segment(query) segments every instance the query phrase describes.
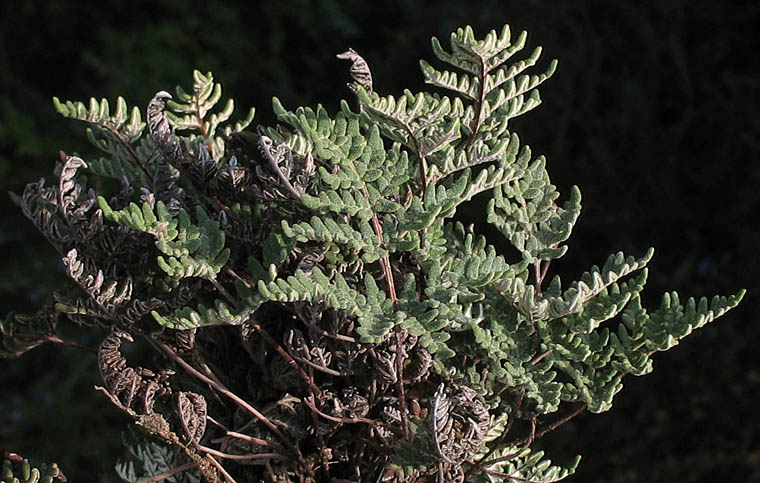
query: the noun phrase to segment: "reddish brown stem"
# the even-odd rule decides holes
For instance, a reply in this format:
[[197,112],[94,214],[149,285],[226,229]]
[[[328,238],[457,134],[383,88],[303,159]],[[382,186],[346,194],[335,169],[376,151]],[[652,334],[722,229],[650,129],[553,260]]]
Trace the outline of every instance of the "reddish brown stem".
[[568,422],[572,419],[584,412],[587,408],[586,404],[583,404],[564,417],[558,420],[546,427],[539,431],[535,433],[535,439],[537,439],[552,431],[556,429],[560,426]]
[[[255,319],[251,318],[248,322],[265,340],[269,344],[287,361],[290,366],[294,368],[309,386],[312,391],[321,394],[321,392],[316,386],[313,381],[290,355],[285,351],[283,347],[274,340],[269,334]],[[238,302],[215,278],[209,277],[208,280],[236,309],[240,307]]]
[[267,460],[276,459],[287,459],[287,456],[277,453],[258,453],[243,455],[236,455],[224,453],[201,445],[197,445],[198,449],[204,452],[224,459],[237,460],[248,460],[269,459]]
[[271,337],[267,331],[254,319],[250,319],[247,323],[251,324],[254,328],[265,340],[269,344],[287,361],[289,365],[295,369],[307,384],[312,392],[319,395],[322,394],[320,390],[315,384],[312,378],[304,371],[287,351]]
[[211,463],[224,477],[227,483],[237,483],[235,479],[228,473],[220,463],[215,460],[211,454],[206,454],[205,459]]
[[282,432],[265,416],[259,411],[244,400],[231,391],[224,385],[203,374],[181,358],[170,348],[160,341],[154,340],[155,344],[159,347],[172,359],[178,364],[195,377],[209,385],[220,393],[228,397],[239,406],[250,413],[262,423],[284,443],[297,456],[303,465],[305,463],[302,459],[298,450]]
[[311,398],[305,398],[303,401],[312,411],[321,417],[334,422],[345,424],[353,424],[362,423],[374,426],[379,426],[389,430],[395,433],[397,430],[388,424],[378,421],[362,417],[356,418],[335,417],[327,414],[319,410]]
[[114,135],[119,142],[128,152],[138,166],[143,170],[146,175],[149,181],[153,176],[148,170],[146,166],[139,157],[130,144],[125,141],[121,135],[116,129],[108,125],[100,124],[105,128]]
[[[97,349],[89,347],[73,342],[63,340],[56,336],[47,336],[42,339],[48,342],[59,344],[64,346],[86,351],[97,355],[98,353]],[[33,336],[28,338],[34,338]]]
[[[399,401],[402,430],[403,439],[409,440],[409,418],[403,378],[403,361],[401,357],[403,352],[400,334],[401,330],[398,326],[394,327],[396,347],[396,369],[398,377],[396,383],[397,394]],[[398,302],[391,265],[388,254],[380,259],[380,263],[383,270],[387,285],[388,294],[393,306],[393,311],[397,310]],[[386,247],[382,227],[375,213],[372,218],[374,230],[379,239],[381,246]],[[365,197],[369,200],[369,196],[365,188],[364,193]]]
[[553,349],[550,349],[535,357],[530,363],[530,365],[535,365],[539,363],[542,360],[553,352]]
[[169,477],[182,472],[196,467],[198,465],[194,462],[190,462],[167,471],[161,473],[151,477],[137,481],[137,483],[153,483],[162,481]]
[[403,369],[401,331],[400,327],[396,326],[394,330],[396,342],[396,353],[395,362],[397,377],[396,386],[398,394],[402,427],[402,435],[404,439],[410,440],[408,409],[406,400],[405,387],[402,375],[403,375]]

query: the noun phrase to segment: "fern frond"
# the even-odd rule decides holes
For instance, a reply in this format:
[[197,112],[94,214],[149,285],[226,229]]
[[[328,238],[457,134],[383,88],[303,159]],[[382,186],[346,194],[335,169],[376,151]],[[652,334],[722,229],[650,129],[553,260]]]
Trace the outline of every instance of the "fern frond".
[[693,298],[689,298],[684,306],[675,292],[664,294],[659,308],[650,314],[641,306],[640,298],[635,296],[622,314],[622,322],[617,331],[611,334],[611,343],[615,350],[615,360],[613,364],[618,370],[637,375],[644,375],[652,370],[650,357],[654,352],[666,350],[677,344],[694,330],[703,326],[739,304],[745,293],[744,289],[737,294],[729,297],[715,297],[710,301],[704,297],[697,301]]
[[199,136],[205,141],[213,159],[218,162],[225,153],[225,143],[224,139],[245,129],[253,119],[255,112],[253,108],[249,110],[244,120],[237,122],[233,126],[227,125],[218,131],[220,127],[229,120],[234,110],[234,100],[228,99],[220,111],[212,112],[221,99],[222,93],[222,85],[214,82],[213,75],[209,72],[204,74],[196,69],[193,73],[193,85],[192,92],[188,92],[179,85],[176,89],[177,100],[168,100],[166,106],[170,109],[164,113],[170,125],[177,131],[190,131],[190,141],[195,136]]
[[527,34],[523,31],[513,44],[509,27],[505,26],[499,34],[494,31],[489,32],[483,40],[476,40],[470,26],[452,33],[450,41],[451,53],[445,51],[436,37],[432,39],[433,52],[438,59],[460,70],[464,70],[466,74],[438,70],[424,60],[419,61],[426,82],[455,93],[472,104],[465,109],[462,122],[471,143],[500,124],[505,127],[508,121],[538,106],[541,102],[537,87],[552,75],[556,67],[556,60],[552,61],[546,71],[538,75],[520,74],[525,70],[535,65],[543,50],[538,46],[528,58],[508,66],[497,68],[525,46]]
[[[484,463],[487,468],[499,474],[497,476],[483,475],[478,477],[476,481],[487,482],[496,481],[506,483],[514,483],[527,481],[539,483],[547,483],[559,481],[574,473],[580,462],[580,456],[576,456],[569,466],[561,466],[553,465],[551,460],[544,458],[545,451],[533,451],[528,448],[507,447],[493,452]],[[487,461],[498,461],[489,465]],[[509,458],[510,454],[515,456]]]
[[61,101],[55,96],[52,100],[57,111],[65,117],[82,121],[95,125],[113,134],[118,133],[126,144],[131,144],[140,138],[146,124],[142,121],[139,109],[135,107],[129,110],[125,100],[121,97],[117,98],[115,111],[111,115],[111,108],[106,98],[98,101],[94,98],[90,98],[89,105],[79,101]]
[[379,239],[368,222],[360,221],[360,230],[354,229],[350,224],[327,217],[322,218],[315,216],[308,222],[304,222],[291,226],[283,219],[282,230],[285,235],[302,243],[313,241],[321,243],[335,243],[346,248],[352,252],[362,252],[362,259],[367,263],[371,263],[387,255],[387,250],[382,248]]
[[110,159],[102,158],[93,163],[91,169],[94,173],[113,177],[122,172],[130,175],[127,179],[140,186],[148,187],[151,176],[147,166],[152,162],[153,151],[145,145],[146,141],[142,136],[146,123],[142,121],[139,109],[135,107],[129,110],[124,99],[118,96],[115,111],[112,115],[107,99],[98,100],[91,98],[88,105],[79,101],[61,101],[55,96],[52,100],[57,111],[65,117],[86,122],[91,125],[86,131],[88,139],[95,147],[108,154]]
[[28,460],[14,453],[5,453],[0,472],[0,482],[5,483],[49,483],[58,482],[65,483],[67,479],[56,463],[49,464],[45,463],[38,467],[31,465]]
[[[562,257],[568,248],[560,244],[567,240],[580,213],[581,205],[581,195],[577,187],[572,187],[570,198],[561,208],[554,202],[559,196],[554,185],[550,183],[545,167],[544,157],[539,157],[526,166],[519,178],[513,179],[510,183],[498,186],[494,191],[493,198],[489,201],[487,221],[495,226],[522,253],[523,259],[533,263]],[[530,156],[530,150],[526,148],[516,163],[524,164]]]
[[154,208],[146,201],[141,208],[132,202],[127,209],[114,211],[103,198],[99,196],[98,201],[106,218],[131,229],[148,233],[154,236],[156,246],[160,252],[168,257],[158,256],[157,261],[160,268],[175,279],[194,277],[213,279],[227,262],[230,252],[229,248],[225,248],[225,234],[216,221],[212,220],[199,205],[196,209],[197,224],[193,224],[188,213],[184,209],[180,209],[177,218],[173,217],[163,202],[159,201]]
[[[176,446],[165,443],[138,433],[137,429],[130,427],[128,431],[123,434],[122,438],[131,455],[130,459],[120,459],[115,468],[117,475],[126,482],[133,483],[173,470],[183,465],[187,460],[182,450]],[[173,475],[163,480],[171,483],[201,483],[201,477],[194,467]]]
[[119,282],[115,280],[106,280],[103,270],[93,268],[90,263],[81,260],[76,249],[71,249],[62,260],[68,276],[80,285],[96,304],[107,312],[112,312],[120,306],[132,298],[133,282],[131,278]]
[[225,247],[225,235],[216,221],[210,219],[201,207],[196,207],[197,226],[192,223],[187,212],[181,209],[178,219],[177,233],[176,237],[165,236],[156,240],[156,246],[167,258],[159,256],[157,260],[160,267],[171,277],[176,278],[195,277],[213,279],[227,262],[230,255],[230,249]]
[[173,239],[177,236],[178,232],[177,227],[179,222],[170,213],[164,202],[157,201],[154,208],[150,203],[144,202],[141,207],[135,203],[130,203],[128,207],[122,210],[113,210],[107,201],[102,197],[98,197],[98,205],[103,212],[103,216],[119,225],[138,231],[148,233],[159,239],[167,236]]
[[641,258],[625,257],[622,252],[610,255],[601,269],[595,266],[590,271],[583,274],[580,281],[574,282],[565,292],[561,291],[559,277],[555,277],[547,289],[545,297],[541,297],[533,285],[527,285],[524,280],[518,278],[505,280],[500,288],[505,297],[509,300],[520,313],[534,321],[555,319],[579,312],[587,302],[619,279],[635,271],[643,268],[653,255],[652,248]]
[[214,301],[214,306],[210,307],[201,303],[196,306],[186,303],[171,312],[155,310],[151,310],[151,315],[161,326],[177,330],[188,330],[206,326],[229,325],[241,325],[249,321],[255,312],[269,299],[265,296],[253,290],[238,282],[236,286],[236,304],[232,307],[229,302],[218,299]]
[[0,358],[15,358],[44,343],[49,337],[54,335],[57,319],[55,312],[48,309],[43,309],[32,315],[23,315],[10,312],[0,321]]

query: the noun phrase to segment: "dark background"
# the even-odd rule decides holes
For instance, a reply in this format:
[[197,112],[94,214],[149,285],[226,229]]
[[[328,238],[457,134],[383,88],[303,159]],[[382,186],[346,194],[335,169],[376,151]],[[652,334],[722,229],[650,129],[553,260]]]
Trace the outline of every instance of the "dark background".
[[[51,96],[74,100],[121,96],[142,110],[154,92],[180,84],[190,87],[192,68],[213,72],[242,114],[250,106],[257,107],[256,123],[272,123],[271,96],[279,96],[287,108],[321,103],[335,113],[340,98],[349,98],[347,64],[334,56],[352,46],[370,63],[379,93],[425,90],[417,59],[433,60],[428,41],[434,34],[447,45],[450,31],[470,23],[478,37],[509,22],[515,32],[529,30],[528,48],[544,45],[544,67],[552,57],[560,60],[557,74],[541,88],[544,105],[511,125],[536,152],[547,154],[550,175],[563,194],[575,183],[582,189],[584,208],[566,257],[554,266],[568,281],[616,250],[636,255],[655,245],[646,298],[652,308],[664,290],[677,290],[682,296],[736,293],[741,287],[750,290],[740,307],[671,351],[656,355],[653,375],[629,379],[610,413],[585,415],[546,437],[543,446],[557,462],[567,462],[577,452],[585,456],[572,482],[760,481],[760,358],[757,354],[759,285],[760,131],[760,3],[753,1],[561,1],[355,2],[328,0],[271,2],[264,8],[219,1],[0,1],[0,246],[0,313],[31,311],[45,300],[62,274],[54,253],[4,193],[22,191],[25,183],[50,175],[59,149],[90,154],[81,124],[59,118],[52,107]],[[91,388],[98,381],[94,357],[70,349],[43,347],[14,360],[0,360],[0,446],[43,461],[59,461],[73,481],[103,481],[121,450],[114,436],[127,421]],[[93,347],[102,334],[75,335]],[[466,218],[479,219],[477,204],[461,214]]]

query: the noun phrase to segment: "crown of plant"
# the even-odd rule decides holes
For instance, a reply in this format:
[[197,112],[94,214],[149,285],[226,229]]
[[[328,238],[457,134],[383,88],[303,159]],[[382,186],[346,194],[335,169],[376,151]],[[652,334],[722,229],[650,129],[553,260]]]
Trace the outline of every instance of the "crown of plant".
[[[541,47],[519,62],[511,59],[526,46],[526,32],[513,39],[508,26],[477,41],[469,26],[452,34],[448,51],[433,37],[432,46],[440,68],[421,60],[423,77],[436,91],[384,96],[375,91],[367,63],[352,49],[339,56],[350,61],[356,104],[343,101],[334,115],[321,106],[287,109],[276,97],[272,104],[280,125],[245,132],[255,113],[232,125],[233,100],[216,110],[223,92],[212,76],[195,71],[192,91],[158,92],[148,104],[145,120],[120,97],[112,113],[108,101],[54,102],[61,115],[88,123],[87,136],[104,156],[87,160],[61,153],[54,184],[32,183],[16,201],[58,251],[72,283],[55,294],[55,304],[31,316],[10,315],[0,324],[0,347],[5,357],[17,356],[50,338],[63,320],[110,330],[98,353],[104,393],[144,429],[131,444],[135,457],[116,468],[127,482],[164,473],[181,481],[355,481],[557,481],[574,472],[579,458],[562,468],[531,449],[532,442],[583,411],[608,411],[626,376],[650,373],[653,356],[738,304],[743,294],[682,302],[676,293],[664,294],[659,308],[647,312],[639,300],[652,250],[637,258],[617,252],[567,285],[549,273],[552,261],[563,256],[582,205],[578,187],[563,202],[548,176],[545,159],[520,142],[508,122],[540,105],[538,87],[553,74],[557,61],[535,74]],[[504,235],[490,240],[454,219],[458,208],[482,192],[489,196],[486,221]],[[162,355],[151,369],[131,366],[121,352],[122,344],[142,341]],[[121,188],[97,192],[88,186],[116,186],[115,179]]]

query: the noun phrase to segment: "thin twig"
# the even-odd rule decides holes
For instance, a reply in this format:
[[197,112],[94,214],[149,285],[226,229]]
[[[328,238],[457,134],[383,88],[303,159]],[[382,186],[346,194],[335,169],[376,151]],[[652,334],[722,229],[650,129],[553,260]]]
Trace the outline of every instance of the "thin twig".
[[139,157],[130,144],[125,141],[117,129],[105,124],[99,124],[105,128],[114,135],[120,144],[122,144],[136,163],[145,173],[149,181],[153,176],[148,170],[146,164]]
[[316,408],[314,401],[310,398],[304,398],[303,401],[310,409],[320,416],[331,421],[339,423],[348,424],[364,423],[369,425],[382,427],[396,433],[399,431],[390,425],[382,422],[362,417],[356,418],[335,417],[325,413]]
[[239,275],[231,268],[226,268],[225,271],[227,274],[240,281],[248,288],[252,288],[252,286],[251,282],[245,279]]
[[235,455],[226,453],[201,445],[197,445],[198,449],[204,452],[224,459],[235,460],[249,460],[272,459],[287,459],[287,456],[277,453],[258,453],[243,455]]
[[560,426],[568,422],[572,419],[584,412],[587,408],[587,404],[583,404],[564,417],[558,420],[546,427],[535,433],[534,439],[540,438],[546,434],[556,429]]
[[536,414],[533,414],[530,421],[531,425],[531,429],[527,440],[523,446],[523,448],[526,448],[530,446],[534,441],[536,436],[536,432],[537,418]]
[[308,327],[316,332],[320,335],[340,341],[352,343],[358,343],[358,340],[352,337],[340,334],[332,334],[312,323],[301,319],[302,322]]
[[[248,323],[253,326],[260,335],[293,367],[306,382],[312,390],[321,395],[321,392],[314,383],[313,381],[298,364],[268,333],[255,319],[251,318]],[[208,278],[207,280],[212,283],[217,290],[236,308],[240,308],[238,301],[234,299],[230,293],[214,278]]]
[[288,362],[290,366],[294,368],[305,381],[311,390],[321,396],[321,390],[317,387],[312,378],[309,377],[288,352],[269,335],[269,334],[255,319],[251,318],[248,322],[265,340],[268,343]]
[[301,357],[296,354],[291,354],[294,360],[305,364],[314,369],[327,374],[337,377],[347,377],[355,374],[353,371],[344,373],[333,369],[331,369],[325,366],[321,366],[307,359]]
[[517,418],[517,414],[521,408],[527,388],[523,388],[520,393],[513,409],[509,416],[509,420],[506,427],[504,432],[501,434],[506,435],[510,432],[512,427],[514,423]]
[[[317,438],[319,453],[325,473],[329,475],[329,460],[328,451],[323,436],[319,430],[319,421],[316,412],[311,411],[312,424]],[[309,375],[313,380],[314,370],[315,369],[309,368]],[[310,397],[316,400],[317,394],[313,390]],[[319,468],[315,468],[316,471]]]
[[[403,361],[401,360],[402,348],[400,330],[399,326],[394,327],[396,347],[396,371],[398,376],[396,382],[397,395],[400,407],[400,414],[402,426],[402,434],[405,441],[410,439],[408,410],[406,400],[404,381],[402,376],[403,372]],[[383,270],[386,281],[389,297],[392,303],[393,311],[397,311],[398,301],[390,260],[387,254],[380,259],[380,263]],[[382,227],[376,214],[373,213],[372,218],[373,226],[375,233],[378,237],[381,246],[386,248]],[[365,187],[364,194],[369,201],[369,195]]]
[[[541,274],[541,277],[542,283],[545,278],[547,274],[552,261],[552,259],[548,259],[550,260],[547,260],[543,267]],[[554,244],[553,247],[555,247]]]
[[529,364],[533,366],[537,364],[542,360],[553,352],[553,349],[550,349],[535,357]]
[[185,464],[167,471],[161,473],[151,477],[139,480],[135,483],[152,483],[159,482],[169,477],[198,466],[195,462],[190,462]]
[[205,457],[225,478],[228,483],[237,483],[235,479],[226,471],[220,463],[215,460],[211,454],[206,454]]
[[401,328],[398,326],[394,327],[396,347],[395,362],[397,377],[396,385],[400,408],[400,412],[402,427],[402,435],[404,439],[409,440],[410,438],[409,425],[409,418],[403,376],[403,365],[402,354],[403,352],[401,338]]
[[[253,326],[256,330],[280,355],[286,359],[290,366],[294,368],[309,386],[314,391],[321,395],[321,392],[314,383],[313,381],[298,364],[268,333],[255,319],[251,318],[248,323]],[[234,299],[230,293],[214,278],[206,279],[236,308],[240,308],[238,301]]]
[[154,342],[176,362],[192,375],[206,383],[229,398],[239,406],[249,412],[267,427],[273,433],[301,460],[300,452],[280,430],[264,415],[244,400],[238,396],[222,384],[215,381],[197,370],[181,358],[170,348],[160,341],[154,339]]
[[90,347],[79,344],[74,342],[68,341],[63,340],[56,336],[47,336],[42,339],[48,342],[59,344],[69,347],[75,348],[86,351],[92,353],[96,355],[98,354],[98,350]]
[[209,277],[205,279],[214,285],[215,289],[221,293],[230,304],[237,309],[239,309],[240,305],[238,301],[222,286],[220,282],[213,277]]
[[215,439],[210,442],[214,443],[218,443],[228,438],[232,438],[237,439],[258,445],[267,447],[272,445],[269,441],[232,431],[226,431],[225,437]]

